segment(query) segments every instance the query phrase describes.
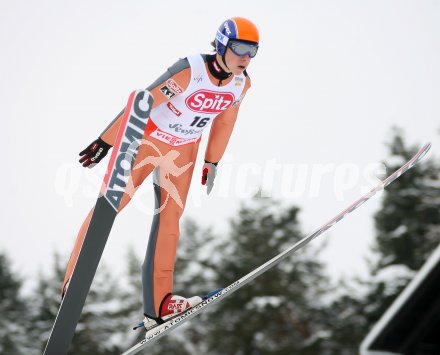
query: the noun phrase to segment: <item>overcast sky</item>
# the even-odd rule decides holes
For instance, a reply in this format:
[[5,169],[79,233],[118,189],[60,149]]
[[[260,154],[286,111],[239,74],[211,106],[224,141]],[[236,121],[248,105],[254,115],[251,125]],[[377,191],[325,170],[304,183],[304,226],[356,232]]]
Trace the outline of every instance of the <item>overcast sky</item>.
[[[55,249],[67,258],[81,223],[96,199],[108,159],[94,169],[84,169],[77,163],[78,152],[94,140],[122,108],[132,90],[146,87],[179,58],[189,54],[210,52],[210,44],[221,21],[232,16],[249,17],[260,29],[260,51],[248,70],[253,84],[242,105],[239,119],[226,155],[219,167],[219,173],[213,193],[207,198],[200,186],[200,167],[196,168],[185,214],[220,233],[227,231],[228,219],[236,213],[240,201],[248,199],[259,185],[267,195],[301,207],[300,219],[305,232],[312,232],[356,199],[384,173],[380,164],[388,155],[386,146],[393,124],[403,128],[408,142],[414,144],[433,143],[432,154],[438,152],[440,107],[440,1],[354,1],[225,1],[209,4],[205,1],[38,1],[2,1],[0,5],[0,115],[3,125],[0,136],[2,150],[0,250],[8,253],[16,270],[29,277],[50,267]],[[372,215],[378,209],[380,199],[373,199],[314,243],[330,242],[324,258],[333,277],[364,273],[367,250],[373,239]],[[132,202],[117,219],[103,258],[120,270],[126,265],[125,251],[128,245],[134,245],[140,257],[144,255],[151,222],[153,203],[151,181],[147,181]],[[205,138],[199,156],[199,165],[203,157]]]

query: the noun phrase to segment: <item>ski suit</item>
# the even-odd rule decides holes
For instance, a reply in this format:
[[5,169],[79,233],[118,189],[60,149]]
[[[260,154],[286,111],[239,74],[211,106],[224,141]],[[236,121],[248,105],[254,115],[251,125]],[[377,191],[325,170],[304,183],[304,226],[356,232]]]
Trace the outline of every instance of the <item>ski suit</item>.
[[[118,212],[122,210],[132,198],[134,193],[148,175],[154,171],[153,180],[155,194],[156,212],[153,218],[146,255],[142,268],[142,277],[144,314],[151,318],[158,318],[160,305],[166,295],[172,293],[174,266],[179,236],[179,220],[183,212],[193,172],[202,131],[211,125],[210,133],[205,154],[205,161],[217,163],[223,156],[235,123],[241,102],[251,84],[250,79],[246,72],[237,76],[233,75],[222,81],[217,79],[212,71],[212,65],[215,60],[215,55],[193,55],[179,60],[173,65],[148,88],[154,98],[153,106],[141,146],[135,160],[129,181]],[[92,209],[80,229],[67,268],[63,288],[67,285],[74,268],[93,210]],[[121,112],[101,134],[101,139],[110,145],[114,144],[123,112]]]

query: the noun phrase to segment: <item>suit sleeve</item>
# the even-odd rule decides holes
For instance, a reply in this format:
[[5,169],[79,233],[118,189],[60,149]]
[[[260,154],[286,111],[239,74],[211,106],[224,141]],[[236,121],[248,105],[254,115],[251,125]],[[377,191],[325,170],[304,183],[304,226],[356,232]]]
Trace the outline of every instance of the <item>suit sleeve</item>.
[[216,163],[220,161],[226,149],[236,121],[237,120],[240,104],[251,84],[250,78],[246,76],[246,84],[238,103],[217,116],[214,121],[211,128],[205,155],[205,160],[211,162]]
[[[153,83],[149,86],[147,88],[151,93],[154,99],[153,108],[157,107],[164,102],[170,100],[159,90],[166,84],[167,80],[172,79],[184,91],[188,86],[190,81],[191,71],[187,58],[179,60],[175,63]],[[124,111],[124,108],[109,125],[105,129],[101,134],[100,138],[109,144],[113,146],[119,129]]]

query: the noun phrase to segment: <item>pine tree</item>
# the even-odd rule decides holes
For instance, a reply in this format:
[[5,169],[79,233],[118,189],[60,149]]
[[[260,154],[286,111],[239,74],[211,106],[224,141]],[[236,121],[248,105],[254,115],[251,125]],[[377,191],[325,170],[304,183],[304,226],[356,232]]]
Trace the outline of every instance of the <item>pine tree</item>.
[[368,322],[366,318],[364,310],[366,306],[365,302],[364,295],[367,290],[364,281],[357,278],[353,280],[342,279],[336,283],[331,292],[332,299],[325,312],[325,315],[322,320],[329,331],[328,336],[323,343],[326,355],[347,355],[358,354],[359,346],[365,336],[368,329]]
[[[339,355],[352,354],[358,351],[359,345],[374,324],[381,316],[426,260],[430,253],[440,242],[439,185],[439,166],[432,161],[424,160],[421,164],[407,172],[385,189],[381,209],[375,214],[376,239],[373,248],[376,261],[370,261],[370,277],[366,280],[356,279],[342,281],[337,289],[340,296],[336,298],[328,309],[329,313],[327,320],[332,324],[332,335],[326,344],[330,354]],[[408,148],[405,144],[402,133],[396,130],[389,146],[391,155],[386,165],[389,172],[394,171],[411,158],[419,147]]]
[[[372,288],[367,301],[369,305],[368,311],[370,322],[376,321],[383,313],[421,267],[434,249],[440,243],[440,187],[439,183],[440,173],[440,167],[433,159],[423,160],[423,162],[403,175],[386,189],[380,210],[375,216],[376,238],[373,250],[376,255],[376,261],[371,263],[371,273],[373,277]],[[417,147],[406,147],[402,132],[396,129],[390,145],[391,161],[387,166],[390,171],[396,169],[417,151]]]
[[[116,315],[120,309],[119,300],[119,290],[115,281],[107,267],[103,264],[98,268],[97,273],[89,293],[68,354],[83,355],[120,354],[122,348],[119,347],[118,340],[114,335],[120,324]],[[60,257],[55,253],[54,260],[54,267],[51,273],[39,274],[36,290],[33,297],[32,322],[33,326],[30,332],[31,337],[39,348],[41,353],[47,341],[61,301],[61,287],[64,276],[64,267],[61,266]]]
[[113,333],[119,344],[122,349],[127,349],[143,339],[142,338],[146,335],[143,331],[133,331],[133,327],[143,320],[143,315],[141,273],[141,261],[135,252],[133,248],[129,248],[127,252],[127,263],[126,278],[122,278],[118,283],[120,288],[119,296],[119,309],[115,316],[119,323]]
[[120,324],[118,317],[120,306],[120,289],[115,279],[106,264],[102,263],[99,267],[89,292],[69,353],[77,355],[86,355],[90,354],[99,355],[112,355],[120,354],[121,349],[116,332]]
[[29,335],[34,344],[34,348],[39,350],[36,354],[41,354],[44,350],[48,338],[54,321],[56,317],[61,301],[61,283],[64,275],[59,254],[55,253],[53,257],[53,268],[52,272],[48,274],[44,274],[40,271],[38,275],[36,288],[30,298],[32,306],[30,313],[30,322],[32,325],[29,331]]
[[[440,175],[440,166],[436,165],[433,160],[425,160],[424,162],[402,176],[394,183],[388,187],[384,197],[381,210],[375,216],[377,234],[375,250],[381,256],[373,267],[375,271],[394,264],[404,265],[410,269],[416,271],[422,266],[440,240],[439,228],[440,224],[440,187],[438,183]],[[406,147],[401,133],[397,131],[390,146],[391,154],[397,158],[398,164],[387,164],[388,170],[396,170],[400,162],[408,160],[419,149],[415,147]]]
[[9,260],[5,253],[0,253],[0,354],[25,354],[30,352],[32,348],[28,347],[28,339],[26,333],[26,322],[28,318],[28,310],[20,292],[22,284],[22,280],[18,276],[13,274]]
[[[323,275],[323,268],[317,259],[318,250],[309,246],[262,275],[230,297],[221,302],[206,324],[209,334],[206,354],[291,354],[297,352],[304,354],[325,354],[322,344],[329,332],[324,328],[322,319],[325,306],[321,298],[328,285],[327,279]],[[297,220],[299,209],[295,207],[283,207],[278,203],[271,200],[257,197],[250,203],[242,206],[237,217],[231,223],[231,232],[229,236],[215,253],[221,257],[217,265],[217,283],[226,286],[289,247],[302,237]]]
[[[204,295],[223,286],[217,280],[220,258],[217,250],[222,244],[222,238],[213,234],[210,228],[202,228],[193,220],[187,219],[185,223],[179,246],[175,268],[175,293],[184,295],[188,297],[196,295]],[[213,314],[204,312],[195,319],[189,322],[176,332],[175,337],[176,341],[180,339],[180,350],[179,354],[185,355],[200,354],[206,354],[206,339],[209,329],[208,325]]]

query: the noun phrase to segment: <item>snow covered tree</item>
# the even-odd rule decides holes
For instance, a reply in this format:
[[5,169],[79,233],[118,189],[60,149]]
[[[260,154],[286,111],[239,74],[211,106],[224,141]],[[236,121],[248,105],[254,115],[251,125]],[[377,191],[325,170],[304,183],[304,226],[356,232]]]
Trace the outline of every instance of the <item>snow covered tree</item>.
[[[403,175],[385,190],[381,208],[375,216],[376,238],[373,248],[376,260],[371,263],[371,269],[373,289],[369,295],[369,317],[372,322],[376,321],[422,266],[432,252],[438,245],[440,241],[440,183],[440,165],[431,159],[426,159],[420,164]],[[409,147],[405,144],[402,132],[396,129],[390,147],[391,157],[386,165],[389,171],[397,169],[403,162],[408,160],[417,151],[417,147]]]
[[[373,271],[392,265],[404,265],[410,269],[416,271],[422,266],[430,254],[440,241],[440,186],[439,182],[440,176],[440,167],[432,159],[428,159],[402,176],[387,188],[383,201],[381,210],[375,216],[377,235],[374,250],[381,256],[373,267]],[[417,151],[418,147],[406,147],[402,135],[397,132],[390,146],[392,156],[392,160],[387,166],[390,171],[397,169],[398,165],[409,159]]]
[[[325,306],[321,298],[328,286],[328,281],[323,275],[323,267],[317,259],[318,251],[312,246],[308,246],[259,277],[251,283],[220,303],[204,327],[209,331],[206,354],[291,354],[297,352],[303,354],[325,354],[322,344],[329,334],[322,320]],[[302,237],[297,219],[299,209],[295,207],[284,207],[273,200],[257,197],[241,207],[237,217],[231,222],[231,233],[214,254],[219,260],[215,262],[217,285],[227,286],[295,243]]]
[[[105,265],[100,265],[88,296],[68,354],[82,355],[119,354],[121,349],[113,335],[119,326],[117,314],[119,307],[119,292],[116,282]],[[34,345],[38,344],[39,350],[37,354],[41,353],[47,341],[61,301],[61,287],[65,271],[64,267],[65,263],[60,262],[60,257],[55,253],[53,270],[39,275],[35,292],[32,298],[31,322],[32,326],[28,334],[34,341]]]
[[145,334],[143,331],[133,331],[133,327],[139,322],[143,321],[143,316],[141,273],[141,260],[137,255],[133,248],[129,248],[127,252],[127,269],[124,277],[119,280],[118,284],[120,288],[120,291],[118,295],[119,301],[119,308],[115,315],[115,319],[118,321],[118,325],[113,332],[113,336],[119,345],[121,349],[127,349],[141,340]]
[[[360,344],[373,325],[377,321],[422,265],[440,241],[440,216],[438,207],[440,202],[439,167],[433,160],[424,160],[421,164],[407,172],[385,189],[380,210],[375,215],[376,238],[373,247],[374,261],[370,261],[370,277],[366,280],[356,279],[342,281],[337,290],[339,295],[328,309],[329,315],[328,319],[332,324],[332,335],[326,344],[330,354],[347,355],[357,352]],[[391,155],[386,165],[389,173],[393,172],[412,157],[419,147],[406,147],[401,131],[395,130],[390,146]]]
[[21,278],[13,274],[10,262],[6,254],[0,252],[0,354],[23,354],[28,353],[32,349],[28,347],[28,340],[26,334],[26,324],[28,317],[28,312],[26,304],[22,297],[20,292],[22,284]]
[[80,355],[92,354],[97,355],[113,355],[120,354],[121,349],[116,332],[120,325],[118,317],[120,308],[120,289],[115,279],[106,264],[102,263],[98,268],[79,321],[70,351],[71,354]]
[[[187,219],[185,223],[178,251],[175,269],[175,293],[189,297],[195,295],[204,295],[211,291],[218,289],[225,286],[217,282],[217,274],[219,271],[220,256],[218,250],[224,242],[222,238],[213,234],[210,228],[202,228],[193,220]],[[208,353],[206,347],[206,338],[216,334],[209,334],[209,327],[206,326],[211,322],[212,312],[200,314],[197,319],[184,325],[176,332],[175,339],[186,340],[181,342],[180,353],[189,355],[196,354],[204,354]]]
[[330,293],[332,300],[326,309],[326,315],[322,319],[329,331],[329,335],[323,344],[326,351],[321,354],[332,355],[350,355],[358,353],[360,343],[365,336],[368,329],[368,322],[364,310],[366,306],[364,296],[367,291],[364,281],[357,279],[352,280],[342,279],[333,287]]
[[53,258],[53,268],[52,272],[43,274],[40,270],[37,279],[37,284],[35,290],[30,298],[30,304],[32,304],[29,315],[31,325],[28,335],[33,341],[35,350],[39,350],[35,354],[41,354],[44,349],[61,302],[61,285],[64,274],[64,270],[62,269],[60,257],[56,252]]

